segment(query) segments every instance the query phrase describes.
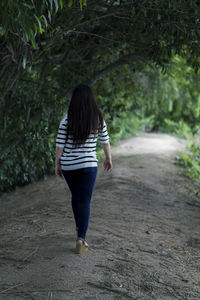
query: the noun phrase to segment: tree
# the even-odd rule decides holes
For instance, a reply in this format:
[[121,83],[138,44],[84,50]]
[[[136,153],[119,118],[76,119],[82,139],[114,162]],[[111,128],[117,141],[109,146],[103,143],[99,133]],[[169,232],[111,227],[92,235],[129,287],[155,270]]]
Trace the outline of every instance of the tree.
[[[54,0],[32,1],[13,1],[1,2],[0,24],[1,22],[0,37],[1,48],[0,57],[0,90],[1,150],[3,154],[0,160],[4,162],[1,173],[8,179],[13,167],[11,161],[15,160],[19,162],[19,171],[15,173],[20,178],[26,173],[28,178],[20,181],[31,181],[45,173],[51,164],[50,158],[53,159],[54,143],[58,120],[66,108],[66,103],[72,89],[77,83],[86,82],[92,85],[99,94],[110,84],[109,102],[101,98],[101,107],[109,112],[113,120],[117,114],[116,110],[119,106],[124,109],[130,106],[127,100],[121,104],[121,99],[115,95],[127,85],[127,80],[131,83],[136,74],[144,72],[147,66],[159,66],[166,72],[173,54],[183,56],[190,65],[198,71],[199,65],[199,15],[200,5],[198,1],[158,0],[142,1],[104,0],[100,1],[88,0],[87,5],[80,8],[80,3],[84,1],[58,1]],[[132,91],[130,85],[126,99],[131,99],[131,95],[136,90],[136,86],[132,83]],[[26,161],[31,155],[31,164]],[[17,18],[13,18],[13,14],[17,14]]]

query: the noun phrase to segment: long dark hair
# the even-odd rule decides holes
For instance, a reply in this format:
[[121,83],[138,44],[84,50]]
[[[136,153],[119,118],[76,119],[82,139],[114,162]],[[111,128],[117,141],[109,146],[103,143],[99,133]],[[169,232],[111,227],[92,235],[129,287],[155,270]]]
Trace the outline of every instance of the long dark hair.
[[103,129],[103,123],[104,123],[102,114],[100,110],[97,105],[94,95],[91,89],[88,85],[84,84],[80,84],[74,88],[68,110],[68,120],[67,135],[67,139],[71,135],[73,140],[73,144],[76,146],[79,144],[84,144],[85,140],[88,138],[89,134],[97,135],[98,131]]

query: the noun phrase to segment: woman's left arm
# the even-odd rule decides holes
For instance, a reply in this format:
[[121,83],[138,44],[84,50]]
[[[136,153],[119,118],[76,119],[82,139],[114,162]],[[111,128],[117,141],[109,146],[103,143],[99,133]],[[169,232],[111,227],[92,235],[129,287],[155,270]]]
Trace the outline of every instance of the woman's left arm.
[[63,152],[64,146],[66,141],[67,127],[67,117],[65,114],[65,116],[61,121],[58,129],[58,133],[56,139],[56,147],[55,164],[55,174],[61,178],[63,177],[63,176],[60,163],[60,159]]
[[60,158],[63,152],[63,147],[61,148],[62,147],[57,147],[56,145],[56,149],[55,164],[55,175],[60,177],[61,178],[63,177],[61,168],[60,163]]

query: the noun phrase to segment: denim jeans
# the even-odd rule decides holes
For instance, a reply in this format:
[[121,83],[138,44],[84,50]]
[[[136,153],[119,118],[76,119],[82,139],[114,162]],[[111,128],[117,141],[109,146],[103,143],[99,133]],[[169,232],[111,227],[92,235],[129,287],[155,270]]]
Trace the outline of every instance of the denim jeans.
[[73,170],[62,170],[63,175],[68,185],[71,192],[72,198],[71,200],[72,208],[76,225],[78,228],[78,236],[85,239],[86,233],[88,228],[90,213],[90,204],[94,187],[97,174],[97,167],[89,167]]

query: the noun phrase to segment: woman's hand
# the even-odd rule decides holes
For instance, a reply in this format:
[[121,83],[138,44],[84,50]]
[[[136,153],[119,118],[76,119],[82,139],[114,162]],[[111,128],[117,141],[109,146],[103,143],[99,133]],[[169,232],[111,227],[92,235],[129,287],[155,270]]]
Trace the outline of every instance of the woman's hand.
[[55,175],[61,178],[63,178],[63,176],[60,164],[59,162],[55,164]]
[[59,147],[56,146],[56,150],[55,165],[55,175],[61,178],[63,178],[63,176],[60,163],[60,159],[62,155],[63,151],[63,148]]
[[112,163],[111,159],[106,159],[104,162],[104,170],[107,171],[111,170],[112,168]]
[[111,154],[110,145],[109,141],[106,143],[104,143],[102,144],[105,155],[105,159],[106,158],[104,162],[104,170],[107,171],[111,170],[112,169],[112,165]]

